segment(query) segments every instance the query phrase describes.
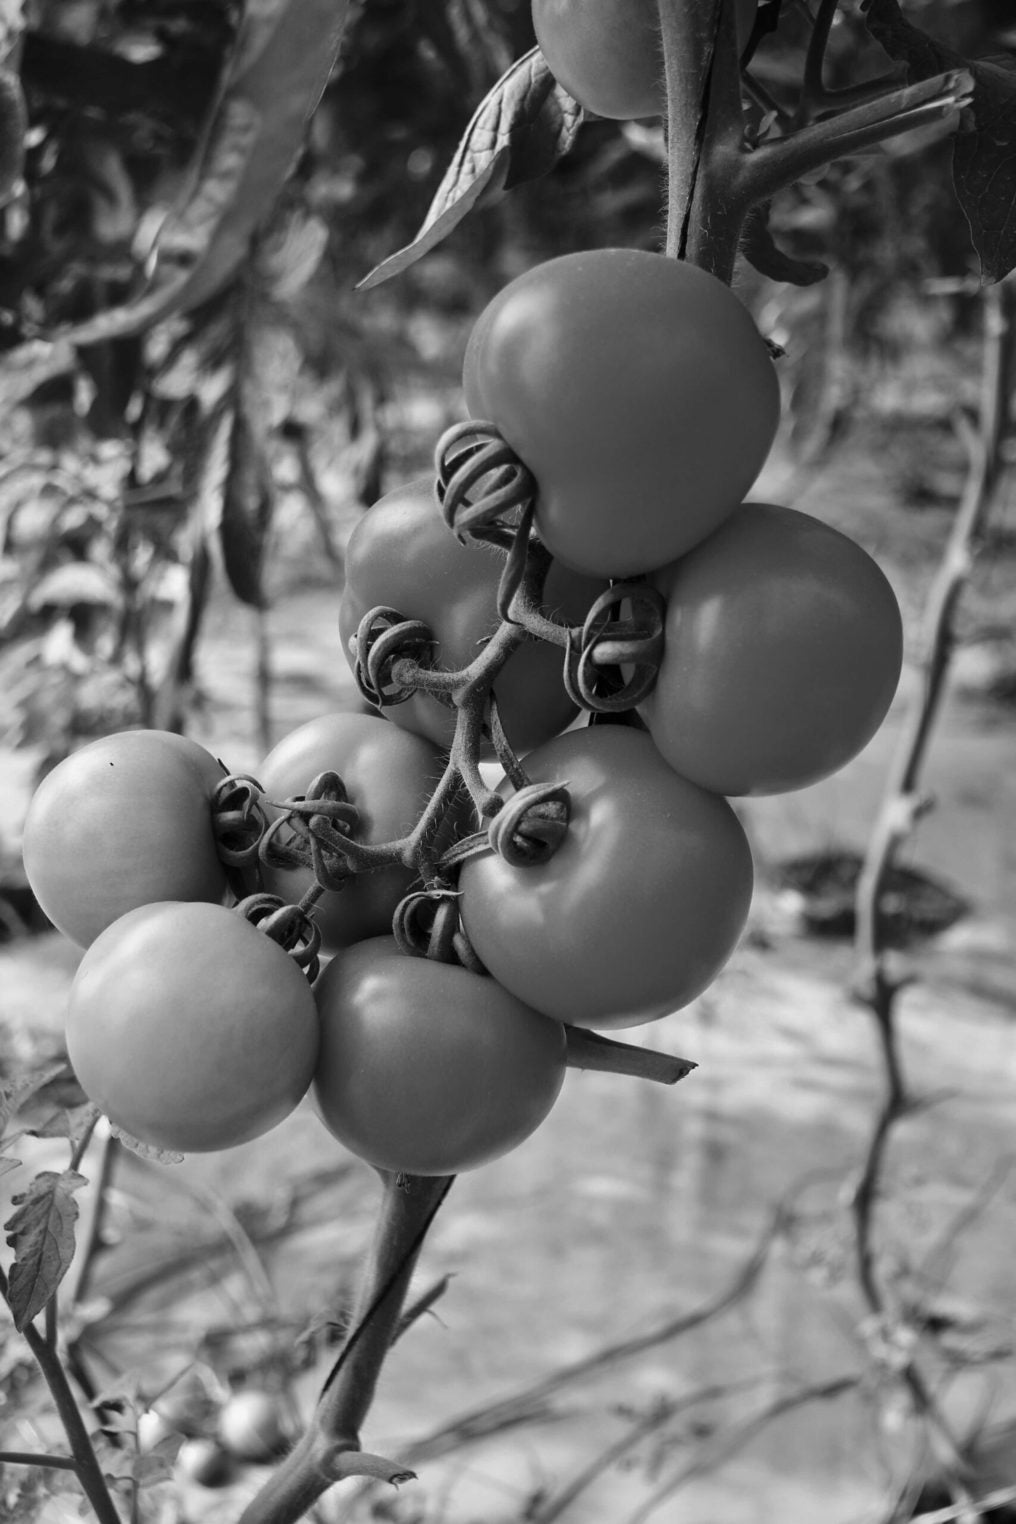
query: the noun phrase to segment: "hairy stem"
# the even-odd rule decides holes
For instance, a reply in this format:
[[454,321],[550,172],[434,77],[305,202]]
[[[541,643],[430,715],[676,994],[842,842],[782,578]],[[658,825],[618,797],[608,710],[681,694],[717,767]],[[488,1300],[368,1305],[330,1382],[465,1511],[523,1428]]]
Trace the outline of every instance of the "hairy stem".
[[359,1433],[368,1413],[387,1352],[398,1333],[410,1280],[426,1235],[451,1186],[452,1178],[383,1175],[383,1200],[350,1329],[341,1353],[325,1382],[309,1429],[242,1515],[240,1524],[295,1524],[332,1484],[347,1477],[368,1476],[395,1484],[413,1476],[404,1466],[361,1452]]
[[[56,1346],[31,1323],[26,1323],[23,1335],[51,1394],[71,1450],[73,1469],[99,1524],[121,1524],[120,1516],[109,1491],[90,1438]],[[0,1269],[0,1295],[9,1303],[7,1276]]]
[[704,0],[691,6],[686,0],[658,0],[667,98],[668,207],[666,251],[669,257],[688,260],[730,284],[747,204],[741,196],[737,162],[744,151],[738,56],[732,0]]
[[738,163],[739,193],[752,205],[769,200],[778,191],[832,162],[931,122],[957,119],[961,109],[970,103],[974,80],[968,70],[953,70],[911,86],[884,91],[875,98],[804,127],[785,137],[760,144]]

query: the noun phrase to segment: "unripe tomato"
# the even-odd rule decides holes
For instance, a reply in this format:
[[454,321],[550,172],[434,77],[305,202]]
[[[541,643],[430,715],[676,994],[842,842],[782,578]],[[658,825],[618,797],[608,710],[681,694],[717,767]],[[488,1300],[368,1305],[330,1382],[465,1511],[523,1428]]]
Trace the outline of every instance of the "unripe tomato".
[[714,535],[652,578],[668,602],[663,662],[655,688],[639,708],[661,753],[678,772],[709,789],[729,795],[770,794],[799,788],[835,772],[867,743],[883,720],[896,689],[902,662],[902,621],[894,593],[875,561],[851,539],[807,514],[778,506],[751,503],[741,506]]
[[[355,839],[376,844],[408,835],[420,817],[444,769],[445,757],[433,743],[389,724],[376,714],[336,713],[307,722],[281,741],[263,762],[257,774],[268,799],[279,801],[305,793],[314,776],[328,769],[339,774],[360,817]],[[331,950],[390,931],[395,908],[416,877],[414,870],[398,866],[359,874],[339,891],[328,891],[319,899],[313,913],[321,932],[323,948]],[[298,901],[315,880],[311,868],[284,869],[265,865],[262,870],[264,889],[290,902]]]
[[174,1467],[174,1477],[179,1482],[194,1484],[208,1488],[220,1487],[230,1480],[234,1469],[231,1458],[216,1440],[205,1437],[186,1439],[178,1452]]
[[481,1165],[511,1150],[533,1132],[551,1109],[564,1079],[565,1033],[491,980],[458,966],[402,955],[391,937],[364,942],[334,957],[314,987],[321,1020],[321,1046],[313,1092],[324,1124],[349,1149],[378,1168],[420,1175],[453,1174]]
[[250,1389],[234,1393],[223,1406],[219,1416],[218,1436],[221,1443],[229,1453],[240,1459],[256,1463],[266,1463],[278,1457],[288,1447],[288,1440],[278,1400],[264,1390]]
[[[553,76],[583,107],[605,118],[624,120],[661,115],[667,110],[657,0],[533,0],[532,15],[536,37]],[[736,0],[735,20],[739,46],[743,49],[751,33],[758,0]]]
[[[435,500],[432,478],[423,478],[392,491],[369,509],[354,530],[347,545],[346,582],[340,613],[340,631],[344,650],[351,661],[348,644],[365,612],[384,604],[412,619],[422,620],[431,630],[437,643],[437,665],[457,671],[475,659],[484,643],[500,625],[495,599],[505,557],[484,544],[461,545],[443,521]],[[508,739],[520,750],[535,745],[568,726],[576,711],[561,684],[562,656],[558,647],[532,640],[511,655],[494,689]],[[406,701],[384,708],[387,719],[446,748],[452,743],[457,711],[432,696],[417,692]],[[548,577],[545,611],[579,625],[603,585],[555,566]]]
[[162,903],[136,908],[107,928],[86,951],[71,987],[66,1032],[69,1059],[84,1090],[112,1122],[143,1142],[162,1149],[189,1152],[227,1148],[259,1136],[286,1118],[306,1092],[314,1069],[318,1036],[313,996],[304,976],[282,948],[233,911],[210,904]]
[[773,363],[748,311],[726,285],[697,267],[640,250],[606,249],[565,255],[536,266],[507,285],[482,312],[467,346],[464,369],[465,397],[472,417],[490,419],[533,474],[538,488],[535,526],[551,552],[566,565],[593,575],[622,577],[664,566],[709,534],[742,501],[766,458],[779,418],[779,390]]
[[550,1017],[586,1028],[617,1028],[646,1022],[686,1005],[709,984],[729,957],[743,929],[751,898],[753,874],[751,854],[744,831],[728,803],[672,772],[646,733],[626,727],[600,726],[564,734],[525,757],[525,768],[533,782],[566,782],[571,800],[571,818],[562,845],[543,863],[515,867],[493,852],[467,860],[460,875],[462,921],[474,949],[493,977],[519,998]]
[[42,780],[31,801],[24,826],[23,855],[27,878],[44,912],[59,930],[81,946],[88,946],[98,934],[126,912],[144,904],[162,900],[221,901],[227,889],[226,873],[217,855],[210,814],[210,795],[225,774],[220,764],[198,743],[166,731],[125,731],[99,739],[67,757]]

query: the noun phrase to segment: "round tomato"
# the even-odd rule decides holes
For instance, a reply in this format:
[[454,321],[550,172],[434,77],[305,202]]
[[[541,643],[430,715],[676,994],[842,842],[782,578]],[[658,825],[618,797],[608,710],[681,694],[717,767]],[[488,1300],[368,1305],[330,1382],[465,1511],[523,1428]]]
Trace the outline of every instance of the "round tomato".
[[609,249],[565,255],[536,266],[507,285],[480,316],[467,347],[463,382],[470,415],[492,421],[537,480],[536,528],[552,553],[568,566],[593,575],[622,577],[662,567],[710,533],[742,500],[765,460],[779,420],[779,390],[773,362],[744,305],[720,280],[689,264],[638,250]]
[[[317,773],[333,771],[341,777],[360,819],[355,839],[369,843],[392,841],[411,833],[444,771],[445,755],[431,742],[390,725],[376,714],[336,713],[307,722],[281,741],[263,762],[257,774],[268,799],[278,801],[304,794]],[[417,876],[413,869],[396,866],[358,874],[339,891],[326,891],[312,911],[321,932],[322,946],[329,951],[390,931],[395,908]],[[291,903],[299,900],[315,881],[311,867],[288,869],[262,865],[263,888]],[[458,812],[451,812],[445,832],[449,842]]]
[[[352,662],[348,644],[365,612],[379,605],[392,607],[410,619],[422,620],[435,636],[438,666],[456,670],[469,664],[500,625],[495,599],[505,556],[483,543],[463,546],[444,523],[435,499],[432,479],[417,479],[390,493],[369,509],[354,529],[347,546],[346,583],[340,614],[340,631],[347,658]],[[509,658],[494,688],[505,730],[514,747],[525,750],[565,728],[577,712],[562,686],[563,651],[550,644],[535,640],[527,642]],[[385,707],[384,713],[393,723],[447,747],[452,743],[457,710],[433,696],[417,692],[406,701]],[[579,625],[603,585],[555,566],[548,577],[545,612]]]
[[93,742],[67,757],[44,778],[32,798],[24,826],[23,855],[26,876],[44,912],[59,930],[83,947],[126,911],[161,899],[222,901],[227,889],[226,873],[217,855],[210,814],[210,796],[225,774],[220,764],[198,743],[166,731],[140,730],[117,733]]
[[221,1444],[230,1454],[240,1459],[256,1463],[266,1463],[278,1457],[288,1446],[289,1442],[279,1401],[268,1392],[258,1389],[246,1389],[230,1395],[219,1414],[218,1437]]
[[[583,107],[605,118],[624,120],[661,115],[667,110],[657,0],[533,0],[532,17],[536,35],[546,62],[556,79]],[[744,47],[751,33],[758,0],[736,0],[736,23],[739,46]]]
[[552,1107],[563,1081],[566,1047],[564,1030],[520,1002],[494,981],[455,965],[402,955],[391,937],[364,942],[336,956],[314,987],[321,1020],[321,1045],[313,1091],[325,1127],[352,1151],[378,1168],[417,1175],[450,1175],[482,1164],[512,1149],[534,1131]]
[[206,1151],[230,1147],[257,1137],[285,1119],[308,1089],[317,1055],[318,1033],[313,995],[303,975],[282,948],[232,910],[211,904],[157,903],[133,910],[105,930],[86,951],[71,987],[66,1033],[69,1058],[83,1089],[113,1123],[145,1143],[165,1150]]
[[639,707],[657,746],[674,769],[710,790],[729,795],[768,794],[796,789],[835,772],[868,742],[886,714],[898,682],[902,658],[902,622],[894,593],[875,561],[851,539],[807,514],[774,505],[745,504],[710,538],[652,579],[668,601],[663,661],[654,691]]
[[655,1019],[686,1004],[707,987],[730,955],[743,929],[751,898],[753,874],[751,853],[743,829],[728,803],[672,772],[645,732],[626,727],[598,726],[564,734],[526,757],[525,768],[533,782],[565,782],[571,799],[571,819],[563,842],[545,863],[515,867],[493,852],[467,860],[460,875],[462,921],[474,949],[492,975],[518,998],[559,1021],[590,1028],[617,1028]]

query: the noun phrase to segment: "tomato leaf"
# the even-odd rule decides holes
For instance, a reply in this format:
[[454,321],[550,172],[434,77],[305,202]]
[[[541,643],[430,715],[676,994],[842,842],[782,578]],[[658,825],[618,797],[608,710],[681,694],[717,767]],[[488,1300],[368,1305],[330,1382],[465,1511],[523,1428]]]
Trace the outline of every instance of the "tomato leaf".
[[770,203],[766,202],[754,208],[745,223],[741,246],[741,250],[747,259],[758,272],[771,279],[800,286],[806,286],[819,282],[829,274],[828,266],[819,261],[803,261],[788,254],[776,244],[769,226]]
[[154,241],[150,257],[155,263],[154,284],[132,302],[101,314],[66,332],[66,338],[80,347],[139,332],[173,314],[191,310],[224,289],[247,257],[253,237],[268,217],[302,150],[307,124],[322,95],[338,52],[350,0],[258,0],[247,8],[237,46],[193,172],[191,190],[181,205],[168,214]]
[[967,68],[974,79],[973,101],[954,139],[952,172],[957,196],[969,224],[972,240],[980,261],[982,280],[986,285],[998,281],[1016,267],[1016,68],[1007,60],[966,60],[905,21],[897,0],[869,0],[865,8],[867,28],[892,59],[906,62],[909,80],[914,83],[958,66]]
[[386,259],[359,282],[357,289],[370,289],[399,274],[426,254],[457,226],[485,193],[502,191],[547,174],[572,145],[583,116],[582,109],[557,83],[537,47],[513,63],[479,105],[437,190],[421,228],[412,242]]
[[33,1096],[61,1074],[67,1072],[66,1061],[59,1060],[45,1065],[38,1069],[21,1075],[0,1087],[0,1136],[4,1133],[10,1121]]
[[270,472],[260,431],[243,405],[234,412],[230,434],[228,464],[223,495],[219,533],[225,571],[235,595],[243,602],[255,607],[264,606],[263,562],[274,502]]
[[70,1265],[74,1250],[74,1226],[79,1212],[72,1193],[86,1184],[86,1178],[75,1171],[66,1170],[59,1174],[45,1170],[32,1181],[27,1191],[15,1199],[16,1210],[4,1225],[8,1245],[15,1250],[15,1259],[10,1271],[9,1290],[10,1305],[16,1329],[20,1333],[40,1313],[55,1291]]

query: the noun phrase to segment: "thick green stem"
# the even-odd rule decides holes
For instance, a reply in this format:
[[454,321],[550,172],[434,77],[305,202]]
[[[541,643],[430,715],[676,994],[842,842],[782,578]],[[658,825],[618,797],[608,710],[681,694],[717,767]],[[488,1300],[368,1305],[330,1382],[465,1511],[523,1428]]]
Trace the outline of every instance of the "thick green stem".
[[[108,1488],[56,1346],[30,1322],[24,1327],[23,1334],[49,1390],[71,1449],[73,1469],[99,1524],[123,1524]],[[0,1270],[0,1295],[8,1301],[8,1282],[5,1274]]]
[[310,1428],[241,1517],[240,1524],[295,1524],[334,1482],[356,1476],[368,1476],[395,1484],[414,1476],[404,1467],[360,1450],[359,1431],[370,1409],[384,1359],[399,1330],[407,1291],[425,1237],[452,1184],[452,1177],[383,1176],[384,1195],[349,1334],[337,1361],[326,1380]]
[[668,211],[666,252],[671,258],[686,259],[730,284],[742,226],[748,207],[740,193],[738,163],[742,153],[743,128],[736,35],[732,0],[658,0],[667,97]]

